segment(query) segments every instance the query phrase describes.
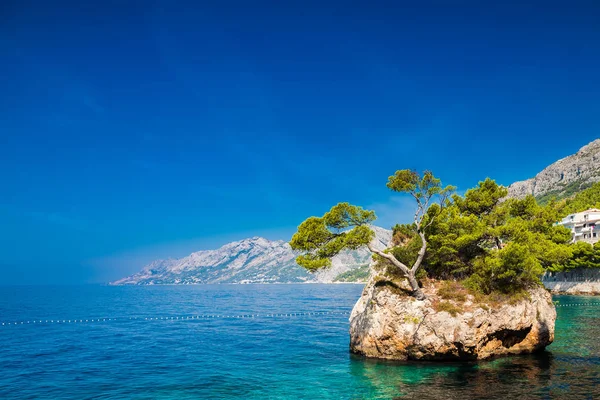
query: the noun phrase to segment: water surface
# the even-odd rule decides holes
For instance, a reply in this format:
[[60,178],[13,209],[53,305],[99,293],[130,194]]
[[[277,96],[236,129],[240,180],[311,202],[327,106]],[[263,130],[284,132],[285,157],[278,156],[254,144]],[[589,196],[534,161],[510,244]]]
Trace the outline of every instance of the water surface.
[[[360,285],[226,285],[115,287],[93,286],[69,287],[0,287],[0,322],[12,324],[0,326],[0,398],[89,398],[180,399],[184,398],[307,399],[372,399],[547,398],[600,399],[600,323],[598,299],[590,297],[560,296],[555,298],[561,305],[584,304],[571,307],[559,307],[555,343],[542,353],[478,363],[437,364],[433,363],[397,363],[368,360],[348,354],[348,314],[363,289]],[[34,320],[58,320],[62,322],[32,324]],[[293,314],[304,315],[271,317],[266,314]],[[192,319],[187,317],[208,315],[217,317]],[[259,314],[253,318],[231,318]],[[317,312],[330,314],[305,315]]]

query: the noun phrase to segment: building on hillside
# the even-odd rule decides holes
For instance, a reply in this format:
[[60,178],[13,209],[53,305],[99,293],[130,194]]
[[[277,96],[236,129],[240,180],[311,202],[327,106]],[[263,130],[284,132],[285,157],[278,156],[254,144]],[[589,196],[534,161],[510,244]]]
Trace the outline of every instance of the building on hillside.
[[600,210],[596,209],[587,209],[589,210],[569,215],[557,224],[563,225],[572,231],[572,242],[584,241],[592,244],[598,242],[600,239]]

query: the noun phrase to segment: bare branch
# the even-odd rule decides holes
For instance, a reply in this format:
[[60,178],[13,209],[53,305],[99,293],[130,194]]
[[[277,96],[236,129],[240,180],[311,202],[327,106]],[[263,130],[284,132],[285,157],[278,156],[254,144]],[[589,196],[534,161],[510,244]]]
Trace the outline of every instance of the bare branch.
[[408,267],[404,264],[395,258],[392,254],[386,253],[377,249],[374,247],[369,243],[367,246],[369,250],[373,253],[378,255],[381,257],[386,259],[391,262],[397,267],[406,275],[408,275],[410,271]]

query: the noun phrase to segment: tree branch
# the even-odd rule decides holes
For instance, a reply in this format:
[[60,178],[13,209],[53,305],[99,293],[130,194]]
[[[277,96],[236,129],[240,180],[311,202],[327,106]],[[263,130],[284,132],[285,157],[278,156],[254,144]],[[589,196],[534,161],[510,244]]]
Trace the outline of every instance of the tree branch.
[[367,244],[368,249],[373,253],[378,255],[383,258],[384,258],[391,262],[397,267],[407,276],[410,272],[409,268],[404,264],[396,259],[392,254],[386,253],[377,249],[374,247],[369,243],[370,244]]

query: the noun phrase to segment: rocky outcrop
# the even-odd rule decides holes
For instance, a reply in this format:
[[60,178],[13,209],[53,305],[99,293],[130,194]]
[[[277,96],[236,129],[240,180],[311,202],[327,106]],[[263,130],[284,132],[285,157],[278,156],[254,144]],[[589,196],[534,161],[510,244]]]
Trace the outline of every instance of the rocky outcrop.
[[419,301],[407,294],[407,290],[399,284],[374,276],[367,284],[350,317],[350,348],[352,352],[369,357],[396,360],[474,360],[513,354],[530,353],[543,349],[553,341],[556,312],[550,294],[543,288],[539,287],[529,290],[529,299],[523,299],[513,304],[488,305],[475,303],[473,297],[469,295],[460,301],[448,300],[440,297],[434,284],[423,288],[427,297],[424,301]]
[[600,181],[600,138],[581,148],[576,154],[575,154],[559,160],[547,167],[533,178],[523,181],[516,182],[510,185],[508,189],[508,196],[514,198],[522,198],[530,194],[538,198],[545,195],[555,195],[559,197],[563,195],[572,193],[589,186],[594,183]]
[[600,295],[600,269],[576,269],[564,272],[546,272],[542,278],[542,282],[547,289],[556,294],[583,295]]

